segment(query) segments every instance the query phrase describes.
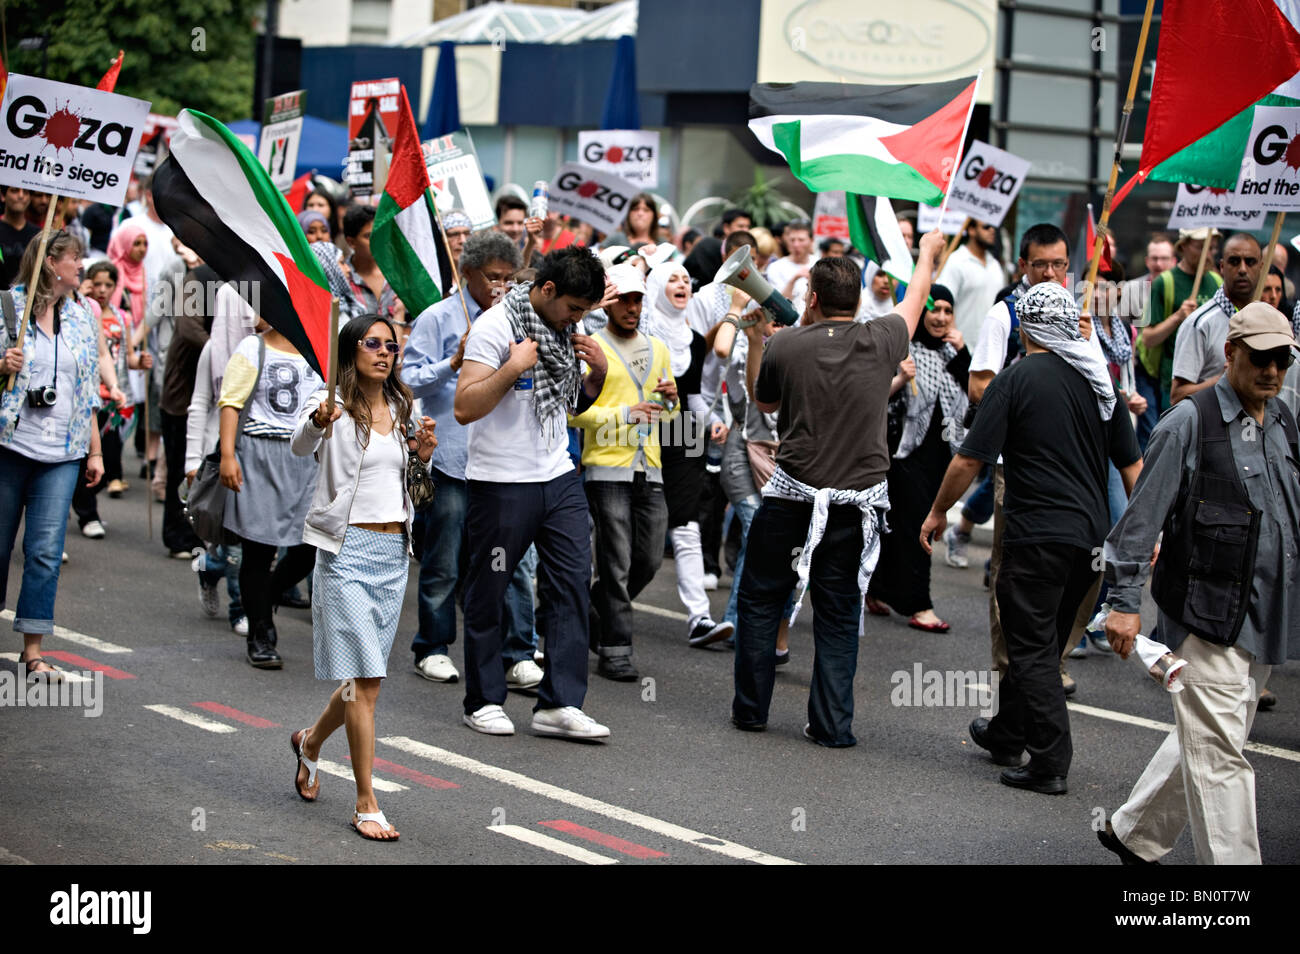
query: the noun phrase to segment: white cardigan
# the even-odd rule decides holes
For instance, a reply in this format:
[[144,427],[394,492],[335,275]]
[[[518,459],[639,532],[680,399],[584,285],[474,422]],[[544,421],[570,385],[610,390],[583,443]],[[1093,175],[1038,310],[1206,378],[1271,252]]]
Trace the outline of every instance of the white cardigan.
[[[357,429],[346,409],[334,424],[331,439],[324,441],[324,430],[314,424],[311,417],[325,399],[326,389],[322,388],[313,394],[306,403],[291,441],[292,452],[300,456],[315,455],[320,467],[311,507],[305,522],[303,542],[334,554],[340,553],[348,524],[365,450],[357,438]],[[371,434],[371,439],[387,439],[397,441],[401,447],[403,460],[407,459],[408,451],[396,418],[396,408],[389,408],[395,424],[389,435]],[[406,531],[409,555],[414,507],[407,492],[404,472],[402,484],[406,516]],[[342,409],[341,395],[336,395],[336,405]]]

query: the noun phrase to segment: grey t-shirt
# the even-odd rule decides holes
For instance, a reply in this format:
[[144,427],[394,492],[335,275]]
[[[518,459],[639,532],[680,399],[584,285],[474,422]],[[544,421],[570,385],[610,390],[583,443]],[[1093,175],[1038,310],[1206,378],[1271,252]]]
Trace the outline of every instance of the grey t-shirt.
[[1179,330],[1175,345],[1172,369],[1172,376],[1197,385],[1221,374],[1225,367],[1224,347],[1227,336],[1230,318],[1216,299],[1212,299],[1190,315]]

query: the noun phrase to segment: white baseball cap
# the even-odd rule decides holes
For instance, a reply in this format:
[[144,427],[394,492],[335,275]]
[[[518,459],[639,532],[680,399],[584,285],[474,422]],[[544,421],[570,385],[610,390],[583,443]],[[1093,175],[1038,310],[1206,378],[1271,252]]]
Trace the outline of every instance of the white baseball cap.
[[644,277],[639,269],[629,264],[621,264],[609,268],[606,273],[607,279],[614,284],[619,295],[634,293],[645,294],[647,289]]

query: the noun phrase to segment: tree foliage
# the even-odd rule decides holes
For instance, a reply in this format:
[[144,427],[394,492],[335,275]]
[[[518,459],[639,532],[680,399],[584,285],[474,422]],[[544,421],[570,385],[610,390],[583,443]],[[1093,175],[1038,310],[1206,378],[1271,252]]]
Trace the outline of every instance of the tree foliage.
[[[181,107],[196,108],[227,122],[249,116],[253,97],[256,33],[253,20],[263,5],[255,0],[0,0],[4,21],[4,60],[9,71],[94,87],[121,48],[126,52],[115,92],[151,101],[151,111],[174,116]],[[19,49],[22,38],[47,36],[48,50]]]

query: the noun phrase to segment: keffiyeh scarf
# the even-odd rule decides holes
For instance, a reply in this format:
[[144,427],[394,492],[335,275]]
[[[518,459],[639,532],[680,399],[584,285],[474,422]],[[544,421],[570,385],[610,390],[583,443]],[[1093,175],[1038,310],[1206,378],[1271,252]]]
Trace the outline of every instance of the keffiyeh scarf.
[[1044,282],[1033,286],[1016,302],[1016,313],[1021,326],[1038,345],[1056,354],[1086,378],[1096,395],[1101,416],[1104,421],[1111,420],[1116,402],[1114,387],[1103,357],[1081,334],[1078,326],[1079,314],[1078,307],[1067,290],[1054,282]]
[[538,343],[538,361],[533,370],[534,410],[543,435],[550,444],[567,436],[565,411],[576,404],[581,383],[578,362],[569,331],[557,332],[544,322],[531,305],[529,294],[533,283],[521,283],[506,294],[503,303],[513,338],[518,342],[530,337]]
[[340,322],[345,322],[366,313],[364,308],[354,295],[352,288],[339,263],[339,250],[332,242],[320,241],[309,245],[326,274],[331,294],[339,299]]
[[941,406],[944,420],[952,423],[947,433],[951,435],[950,443],[955,453],[965,435],[959,423],[964,419],[968,402],[966,392],[947,369],[948,364],[958,355],[952,343],[944,342],[938,347],[928,346],[925,340],[913,340],[910,350],[916,369],[915,381],[918,392],[908,395],[907,414],[896,457],[905,458],[923,442],[928,431],[936,402]]

